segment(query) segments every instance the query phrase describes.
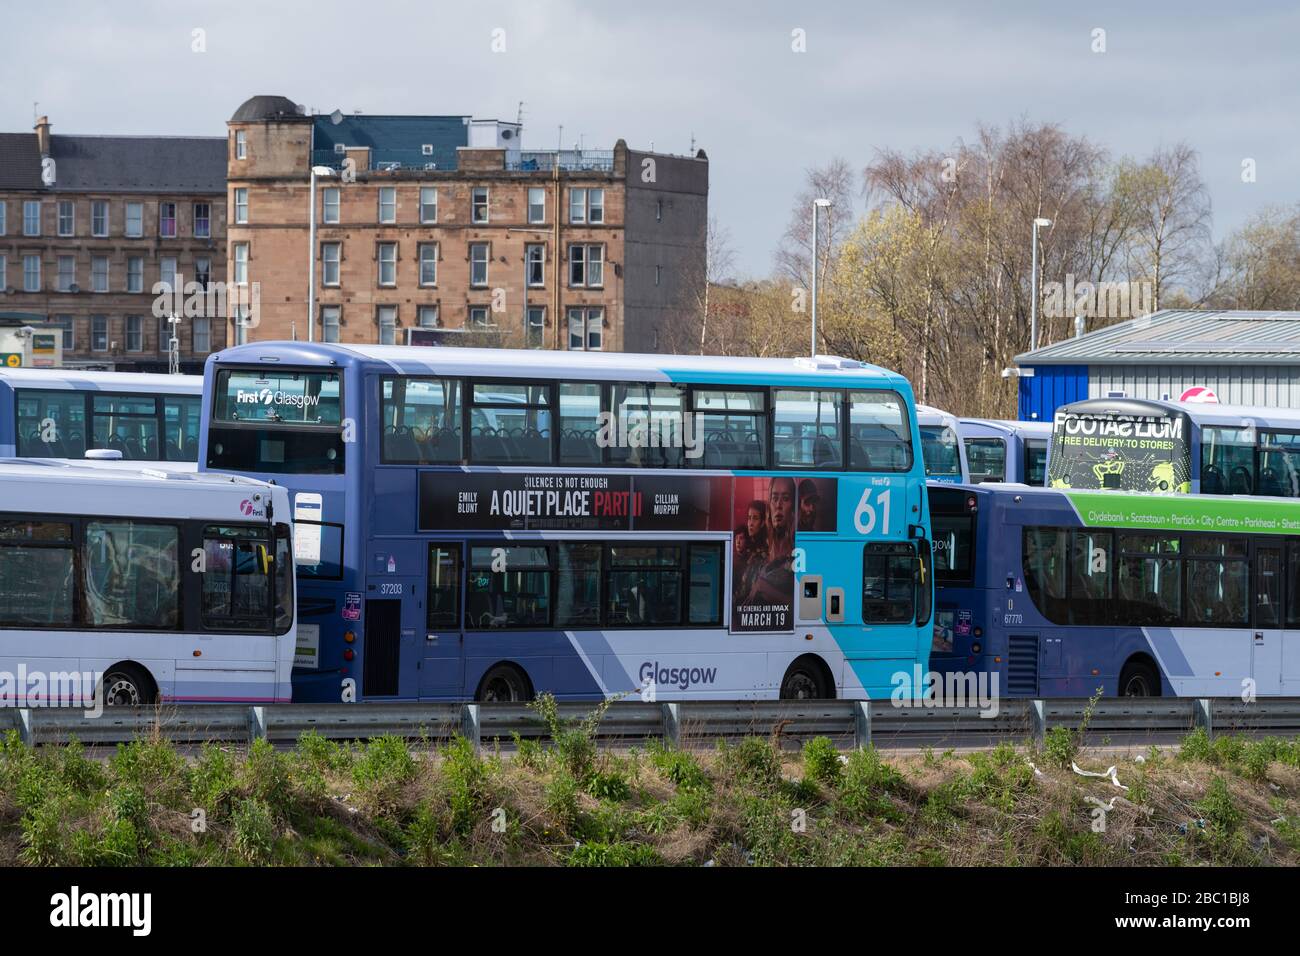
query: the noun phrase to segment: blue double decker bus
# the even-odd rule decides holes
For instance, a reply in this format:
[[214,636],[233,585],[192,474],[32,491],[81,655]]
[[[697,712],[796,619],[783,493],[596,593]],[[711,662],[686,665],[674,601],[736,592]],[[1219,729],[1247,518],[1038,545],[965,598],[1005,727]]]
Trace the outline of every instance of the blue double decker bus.
[[928,510],[914,401],[907,381],[895,373],[845,359],[758,359],[289,343],[235,346],[208,359],[200,468],[257,476],[287,487],[293,502],[300,619],[294,700],[458,699],[523,700],[545,690],[574,700],[638,692],[658,699],[879,697],[929,656],[932,596]]
[[1100,490],[1070,491],[988,483],[971,486],[930,487],[937,592],[932,670],[952,676],[982,676],[1004,696],[1092,696],[1100,687],[1106,696],[1258,696],[1300,694],[1300,500],[1280,498],[1171,495]]

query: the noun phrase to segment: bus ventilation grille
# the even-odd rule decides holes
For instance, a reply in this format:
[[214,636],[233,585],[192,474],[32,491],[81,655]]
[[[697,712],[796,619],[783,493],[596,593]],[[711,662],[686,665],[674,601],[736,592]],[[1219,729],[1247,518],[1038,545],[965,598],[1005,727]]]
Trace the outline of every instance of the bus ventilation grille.
[[1038,692],[1038,646],[1037,637],[1033,635],[1009,635],[1008,674],[1007,694],[1014,696],[1035,696]]

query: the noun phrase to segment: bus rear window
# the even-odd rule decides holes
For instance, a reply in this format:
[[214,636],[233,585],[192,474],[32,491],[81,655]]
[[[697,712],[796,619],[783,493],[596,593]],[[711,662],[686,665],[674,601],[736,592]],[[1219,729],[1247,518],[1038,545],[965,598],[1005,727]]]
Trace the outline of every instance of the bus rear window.
[[339,374],[335,372],[311,372],[271,369],[224,369],[217,372],[214,416],[217,421],[265,423],[279,425],[339,425],[342,418]]
[[920,426],[925,473],[927,477],[961,477],[960,455],[957,434],[951,427],[941,426]]
[[1034,486],[1043,487],[1046,483],[1047,462],[1048,450],[1046,441],[1025,441],[1024,446],[1024,483]]
[[966,447],[971,481],[977,483],[986,481],[1001,482],[1006,480],[1007,450],[1006,442],[999,438],[966,438]]
[[932,513],[934,562],[936,580],[941,584],[972,583],[974,574],[974,546],[976,517],[972,515],[947,515]]

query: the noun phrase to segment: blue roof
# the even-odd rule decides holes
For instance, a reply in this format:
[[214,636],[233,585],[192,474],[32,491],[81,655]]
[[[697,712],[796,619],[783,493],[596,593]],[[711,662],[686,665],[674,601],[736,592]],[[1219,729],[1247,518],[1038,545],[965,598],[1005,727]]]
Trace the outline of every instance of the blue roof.
[[[314,161],[328,164],[339,161],[334,146],[369,147],[371,151],[371,169],[377,169],[384,163],[399,163],[405,168],[421,168],[433,162],[440,171],[457,169],[457,148],[468,145],[468,116],[412,116],[344,115],[336,125],[327,114],[314,117]],[[432,146],[432,153],[425,153],[424,146]]]

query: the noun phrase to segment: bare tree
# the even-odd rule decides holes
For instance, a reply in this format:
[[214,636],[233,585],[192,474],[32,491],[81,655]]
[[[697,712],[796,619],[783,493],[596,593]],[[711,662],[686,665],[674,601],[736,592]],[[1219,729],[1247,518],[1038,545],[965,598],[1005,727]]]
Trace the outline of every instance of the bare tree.
[[826,275],[838,249],[855,224],[857,218],[855,206],[855,175],[848,161],[837,157],[823,165],[806,170],[805,185],[794,202],[789,223],[776,256],[777,269],[785,278],[804,289],[811,288],[811,261],[813,253],[812,212],[814,199],[829,199],[832,205],[818,214],[821,235],[818,239],[818,276]]
[[1144,268],[1153,288],[1153,307],[1158,309],[1162,299],[1179,281],[1190,281],[1210,239],[1211,208],[1208,192],[1200,176],[1196,152],[1185,142],[1169,148],[1158,148],[1144,165],[1129,167],[1127,188],[1136,207],[1137,222],[1133,240],[1133,250],[1136,261]]

